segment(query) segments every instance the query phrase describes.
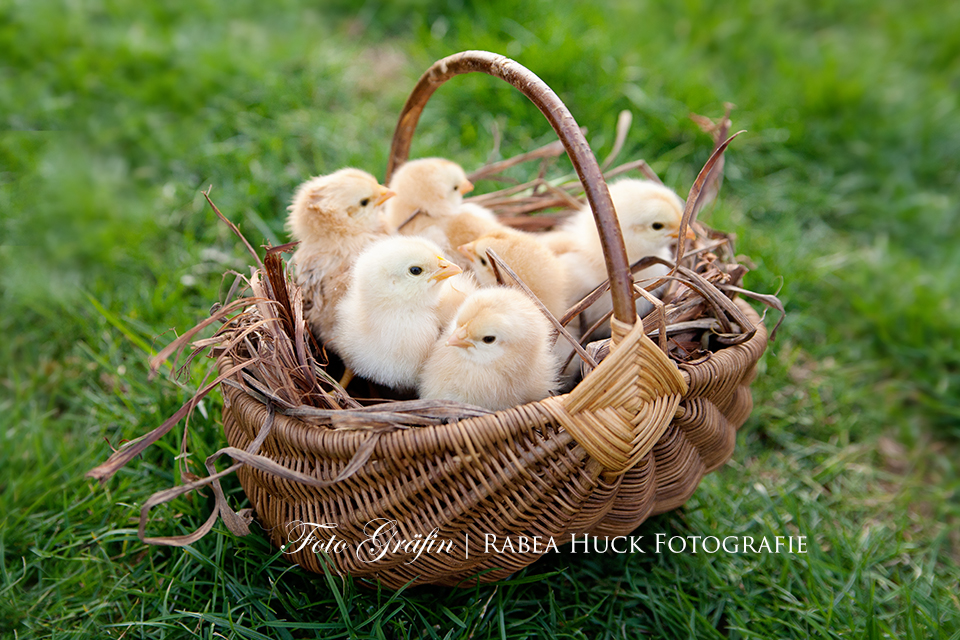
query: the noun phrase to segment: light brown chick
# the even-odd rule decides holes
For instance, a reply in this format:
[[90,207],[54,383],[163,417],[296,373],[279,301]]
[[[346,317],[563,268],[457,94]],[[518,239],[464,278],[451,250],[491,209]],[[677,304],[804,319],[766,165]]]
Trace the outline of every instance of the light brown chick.
[[445,249],[454,261],[462,268],[466,269],[470,267],[469,256],[453,250],[463,245],[475,241],[486,235],[508,230],[506,227],[496,222],[469,212],[463,212],[442,221],[437,227],[443,231],[445,243]]
[[505,287],[481,289],[466,300],[424,364],[418,386],[420,397],[427,399],[446,399],[479,406],[492,410],[500,410],[545,398],[555,388],[558,363],[550,350],[551,326],[531,300],[521,291]]
[[322,342],[332,337],[335,320],[335,308],[347,289],[349,271],[354,259],[366,245],[385,235],[382,206],[394,194],[368,173],[354,168],[344,168],[326,176],[314,177],[299,186],[289,210],[287,225],[293,239],[300,242],[293,256],[296,280],[303,290],[305,318],[316,339]]
[[[497,282],[493,266],[486,253],[487,249],[493,249],[557,318],[561,317],[569,307],[570,299],[569,277],[564,263],[532,235],[518,231],[504,229],[459,246],[458,251],[467,258],[481,286],[494,286]],[[505,284],[515,286],[509,276],[503,274]]]
[[453,216],[460,212],[464,195],[474,189],[463,169],[457,163],[441,158],[424,158],[409,161],[397,169],[390,181],[390,188],[398,194],[387,206],[387,222],[391,231],[397,230],[418,208],[421,212],[398,232],[404,235],[425,235],[436,242],[440,238],[424,232],[442,220]]

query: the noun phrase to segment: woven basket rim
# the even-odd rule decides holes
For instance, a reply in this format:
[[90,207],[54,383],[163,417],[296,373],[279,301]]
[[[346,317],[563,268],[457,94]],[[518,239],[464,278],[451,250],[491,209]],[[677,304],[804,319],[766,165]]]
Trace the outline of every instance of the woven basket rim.
[[[360,446],[370,437],[372,430],[365,428],[338,428],[313,424],[296,417],[284,415],[282,409],[274,407],[277,413],[271,437],[279,443],[306,453],[329,456],[348,461]],[[743,343],[727,346],[712,352],[708,360],[683,364],[670,360],[689,385],[691,373],[713,361],[714,365],[733,366],[727,362],[740,356],[748,356],[757,351],[761,353],[765,350],[768,335],[759,315],[749,304],[739,298],[734,300],[758,329],[756,333]],[[402,441],[415,431],[422,437],[429,433],[438,438],[452,439],[454,432],[461,432],[461,437],[469,437],[470,433],[487,429],[486,422],[479,417],[472,416],[433,425],[407,425],[399,424],[400,428],[380,432],[378,448],[387,446],[394,441]],[[495,415],[518,411],[539,411],[541,400],[488,414]],[[234,397],[238,392],[262,407],[264,418],[268,409],[265,404],[245,391],[234,387],[229,391]],[[222,354],[218,359],[218,367],[222,371],[230,367],[229,354]],[[347,408],[334,410],[340,413],[351,414],[362,417],[365,411]],[[555,401],[561,401],[569,396],[569,393],[550,397]],[[412,410],[410,416],[423,415]],[[230,389],[224,385],[224,391]]]

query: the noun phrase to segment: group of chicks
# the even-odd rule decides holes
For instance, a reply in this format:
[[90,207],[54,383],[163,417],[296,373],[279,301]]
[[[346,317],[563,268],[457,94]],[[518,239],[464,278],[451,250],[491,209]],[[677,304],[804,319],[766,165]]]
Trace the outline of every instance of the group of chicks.
[[[400,391],[415,390],[421,398],[453,400],[496,410],[542,399],[561,387],[560,361],[571,349],[556,343],[553,325],[524,291],[500,284],[486,250],[492,249],[532,291],[550,313],[557,318],[607,277],[599,237],[589,205],[573,213],[557,230],[535,234],[507,228],[489,209],[462,200],[474,188],[459,164],[440,158],[424,158],[401,165],[386,188],[365,171],[349,167],[308,181],[299,186],[289,210],[288,229],[299,244],[294,255],[296,280],[303,290],[305,319],[317,340],[337,353],[353,374]],[[631,263],[644,256],[670,257],[671,245],[677,241],[684,203],[668,188],[647,180],[623,179],[609,186]],[[609,294],[586,311],[585,327],[611,309]],[[639,278],[660,275],[660,267],[653,267]]]

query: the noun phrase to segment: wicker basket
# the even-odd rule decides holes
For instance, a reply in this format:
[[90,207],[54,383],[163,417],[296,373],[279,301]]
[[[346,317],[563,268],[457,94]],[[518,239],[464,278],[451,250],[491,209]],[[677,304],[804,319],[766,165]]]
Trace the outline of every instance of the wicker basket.
[[[281,415],[236,384],[222,384],[224,431],[233,451],[259,450],[236,470],[257,518],[277,547],[283,546],[290,560],[312,571],[323,572],[323,549],[337,571],[355,576],[372,576],[393,589],[410,582],[461,585],[499,580],[539,558],[554,543],[570,542],[570,535],[624,535],[650,516],[679,507],[689,498],[704,474],[722,465],[733,454],[736,432],[753,409],[749,387],[768,338],[757,314],[741,300],[735,302],[757,330],[747,341],[717,350],[704,362],[677,365],[649,338],[636,318],[626,254],[602,174],[576,123],[554,93],[532,73],[507,58],[483,52],[465,52],[438,61],[424,74],[403,110],[392,145],[388,176],[408,155],[412,135],[427,99],[438,86],[457,74],[480,71],[511,82],[540,108],[560,137],[585,187],[601,233],[614,303],[611,352],[571,393],[487,415],[467,414],[424,427],[414,411],[408,424],[371,423],[370,428],[322,429],[289,415]],[[392,522],[390,548],[377,547],[370,539],[377,526]],[[233,352],[219,354],[218,365],[223,376],[237,365]],[[308,528],[322,544],[302,546]],[[333,530],[298,523],[337,525]],[[344,410],[358,421],[363,411]],[[484,545],[495,534],[494,549]]]

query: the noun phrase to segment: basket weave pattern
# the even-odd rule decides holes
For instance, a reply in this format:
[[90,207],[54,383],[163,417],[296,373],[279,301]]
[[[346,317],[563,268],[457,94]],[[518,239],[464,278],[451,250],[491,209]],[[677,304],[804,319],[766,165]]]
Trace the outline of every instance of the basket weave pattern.
[[[450,424],[384,431],[374,437],[369,430],[325,430],[279,414],[260,452],[287,468],[321,479],[336,478],[370,436],[378,439],[369,460],[350,478],[324,488],[309,487],[251,467],[242,467],[237,474],[260,522],[276,546],[287,544],[290,522],[337,523],[336,537],[354,545],[369,537],[364,526],[376,519],[396,520],[399,538],[409,540],[438,528],[438,538],[453,540],[456,548],[448,554],[410,553],[390,554],[376,560],[364,551],[328,554],[338,570],[356,576],[374,575],[386,586],[397,588],[411,580],[452,586],[483,571],[481,582],[496,581],[536,560],[540,553],[484,553],[484,534],[511,537],[517,550],[520,536],[569,541],[569,534],[620,535],[635,529],[647,516],[676,508],[688,499],[704,474],[721,465],[732,454],[736,432],[753,408],[748,384],[767,342],[763,327],[747,342],[723,349],[704,362],[677,367],[639,330],[628,331],[594,373],[569,394]],[[224,386],[224,430],[231,446],[246,449],[267,419],[267,407],[237,388]],[[311,571],[322,572],[321,559],[308,546],[288,558]],[[218,363],[222,371],[234,364],[228,353]],[[743,311],[759,325],[759,317],[743,302]],[[469,557],[462,546],[467,537],[470,541]]]

